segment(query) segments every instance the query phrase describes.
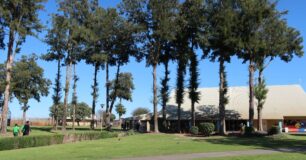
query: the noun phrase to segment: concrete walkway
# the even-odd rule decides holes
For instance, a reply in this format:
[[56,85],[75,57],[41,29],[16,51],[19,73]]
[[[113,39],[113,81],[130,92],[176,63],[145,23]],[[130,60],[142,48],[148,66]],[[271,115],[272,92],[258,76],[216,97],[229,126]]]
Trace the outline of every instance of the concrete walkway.
[[305,152],[306,150],[304,149],[287,149],[283,148],[285,149],[276,149],[274,150],[270,149],[264,150],[266,149],[260,149],[248,150],[236,151],[216,152],[199,153],[185,154],[170,155],[158,156],[143,157],[127,158],[117,159],[120,160],[190,160],[199,158],[203,158],[222,157],[234,156],[253,155],[260,155],[277,153],[288,152]]

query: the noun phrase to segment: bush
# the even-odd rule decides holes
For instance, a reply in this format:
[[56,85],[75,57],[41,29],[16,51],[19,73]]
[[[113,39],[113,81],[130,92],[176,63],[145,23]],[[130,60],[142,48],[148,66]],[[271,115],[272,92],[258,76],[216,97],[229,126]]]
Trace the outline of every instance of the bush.
[[13,137],[1,138],[0,141],[0,151],[3,150],[9,150],[23,148],[34,147],[51,145],[56,144],[60,144],[69,142],[73,142],[87,140],[91,140],[109,138],[117,137],[119,133],[113,132],[105,132],[89,131],[87,132],[83,132],[71,133],[67,135],[59,134],[45,135],[33,136]]
[[50,135],[32,136],[16,137],[4,138],[0,139],[0,150],[7,150],[23,148],[33,147],[50,145],[55,144],[59,144],[63,143],[64,135],[58,134],[53,134],[55,135]]
[[255,131],[256,130],[252,127],[246,127],[248,126],[244,127],[244,135],[249,136],[253,135]]
[[199,131],[205,136],[210,136],[215,129],[215,127],[213,123],[201,123],[199,126]]
[[190,129],[190,133],[193,135],[198,135],[199,129],[197,126],[192,126]]
[[268,135],[273,135],[282,133],[280,131],[280,128],[277,126],[272,126],[268,131]]

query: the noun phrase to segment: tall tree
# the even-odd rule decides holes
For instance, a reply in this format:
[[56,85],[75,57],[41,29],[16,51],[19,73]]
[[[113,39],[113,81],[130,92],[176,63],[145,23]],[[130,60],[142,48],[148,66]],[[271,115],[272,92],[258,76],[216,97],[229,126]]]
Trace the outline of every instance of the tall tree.
[[94,73],[92,89],[92,93],[91,93],[93,98],[92,102],[92,106],[91,117],[92,117],[91,124],[91,128],[94,129],[94,126],[96,114],[95,112],[96,110],[96,105],[99,94],[98,81],[97,77],[100,67],[103,69],[107,60],[107,56],[103,50],[104,50],[104,46],[103,45],[105,41],[104,42],[103,35],[105,33],[100,31],[105,29],[104,28],[104,24],[105,25],[104,21],[106,16],[106,12],[104,8],[98,6],[98,2],[94,0],[91,4],[91,7],[89,11],[89,16],[86,21],[86,29],[88,34],[87,35],[85,39],[85,44],[86,48],[84,54],[82,58],[85,59],[86,63],[91,64],[94,66]]
[[[112,99],[110,97],[110,89],[109,70],[109,66],[116,66],[115,83],[117,84],[119,80],[120,68],[125,64],[129,62],[131,56],[135,57],[137,61],[142,58],[142,54],[139,50],[138,43],[139,40],[137,32],[137,27],[132,23],[127,21],[121,16],[117,13],[116,9],[111,8],[106,11],[106,16],[104,17],[103,26],[105,32],[101,36],[104,42],[103,50],[107,57],[106,66],[106,97],[107,101],[106,106],[106,113],[107,126],[108,124],[117,96]],[[118,92],[115,84],[114,93]]]
[[303,53],[302,39],[298,31],[297,32],[294,28],[288,27],[285,19],[281,18],[288,12],[285,12],[274,11],[274,14],[268,18],[263,25],[261,30],[259,32],[258,40],[260,45],[259,50],[256,55],[255,60],[255,65],[258,72],[258,77],[254,91],[255,98],[257,99],[258,123],[258,130],[263,131],[262,124],[262,111],[265,101],[267,97],[268,90],[266,86],[263,74],[264,70],[267,68],[271,61],[278,57],[283,61],[288,62],[292,59],[294,55],[301,57]]
[[72,127],[73,131],[75,129],[76,111],[76,106],[78,102],[77,101],[77,90],[76,92],[77,86],[77,82],[79,79],[76,73],[76,64],[73,64],[73,88],[72,86],[73,90],[72,99],[71,103],[72,107]]
[[139,32],[142,37],[142,41],[141,45],[144,49],[148,66],[152,66],[153,70],[153,102],[154,124],[154,131],[155,133],[159,132],[158,127],[158,116],[157,105],[158,101],[157,96],[157,76],[156,69],[160,60],[160,56],[162,52],[162,47],[164,43],[175,39],[175,35],[176,27],[174,22],[177,15],[178,5],[178,0],[170,0],[166,1],[160,0],[123,0],[120,6],[122,11],[130,22],[132,22],[140,27]]
[[230,62],[232,56],[236,55],[236,50],[237,46],[236,43],[239,42],[239,36],[235,33],[237,33],[236,26],[238,22],[238,17],[235,11],[237,4],[235,0],[220,0],[216,1],[210,1],[207,5],[208,16],[207,17],[207,22],[209,23],[208,36],[208,44],[203,46],[202,47],[204,53],[204,57],[208,57],[212,61],[219,61],[219,121],[220,127],[218,128],[220,134],[226,134],[225,113],[225,107],[228,102],[227,91],[228,89],[226,76],[225,65],[226,62]]
[[195,126],[195,103],[199,103],[198,102],[200,99],[200,94],[198,90],[197,92],[197,89],[199,85],[199,80],[198,63],[197,56],[193,51],[190,56],[190,64],[189,71],[190,75],[189,84],[189,97],[191,100],[191,125],[194,126]]
[[183,29],[177,34],[181,34],[185,37],[181,39],[189,43],[185,43],[189,49],[188,54],[189,59],[190,63],[189,72],[190,76],[189,83],[189,97],[191,101],[191,125],[195,127],[195,103],[197,103],[200,97],[200,95],[197,89],[199,85],[199,81],[198,64],[197,56],[195,52],[195,48],[196,50],[201,42],[203,46],[206,41],[207,27],[206,16],[205,5],[204,1],[200,0],[187,0],[181,5],[180,12],[180,16],[183,22],[180,27]]
[[6,84],[4,96],[4,102],[2,111],[1,130],[1,134],[6,134],[7,125],[6,120],[9,107],[8,104],[9,104],[11,83],[12,71],[12,67],[14,60],[14,56],[21,51],[20,50],[21,45],[25,42],[26,36],[31,35],[35,36],[35,33],[41,31],[42,27],[39,21],[38,16],[38,11],[43,9],[42,2],[45,0],[18,1],[20,0],[2,0],[0,6],[1,16],[0,20],[2,24],[0,28],[3,28],[2,35],[8,35],[7,39],[8,39],[7,51],[6,70]]
[[50,85],[51,85],[51,81],[45,78],[44,77],[44,71],[36,62],[37,58],[35,55],[29,56],[31,57],[22,56],[21,60],[18,62],[13,66],[12,85],[11,89],[14,95],[22,106],[23,114],[23,123],[25,123],[26,119],[26,112],[29,108],[28,101],[33,98],[39,102],[40,102],[41,95],[42,96],[47,96],[49,92],[48,90]]
[[[275,20],[279,20],[278,12],[276,8],[277,3],[266,0],[261,0],[257,1],[253,0],[247,1],[240,0],[238,4],[239,10],[238,10],[239,25],[237,25],[239,29],[240,38],[239,47],[239,57],[243,59],[245,62],[249,62],[249,88],[250,92],[249,96],[249,122],[251,127],[253,127],[254,119],[254,73],[256,69],[256,64],[258,61],[258,57],[260,59],[264,57],[274,57],[278,55],[285,61],[291,59],[296,52],[298,55],[302,54],[301,50],[301,44],[302,40],[299,33],[292,28],[288,28],[282,33],[288,34],[287,37],[292,37],[287,39],[288,45],[285,42],[282,49],[278,51],[279,46],[275,43],[276,41],[267,39],[265,40],[266,37],[269,36],[269,32],[265,32],[265,24],[273,24]],[[265,47],[276,49],[276,51],[270,52],[264,49]],[[277,32],[279,32],[279,27],[273,28]],[[292,41],[292,43],[289,42]]]
[[79,59],[79,55],[81,51],[81,41],[83,34],[83,22],[85,18],[86,20],[86,15],[89,7],[88,2],[84,0],[61,0],[57,2],[59,3],[59,8],[58,10],[63,14],[61,15],[55,15],[61,17],[62,17],[63,28],[64,32],[65,37],[66,45],[64,49],[65,53],[65,59],[64,57],[66,68],[66,76],[65,85],[64,92],[65,90],[64,101],[64,113],[62,119],[62,131],[66,132],[67,105],[68,107],[68,98],[70,86],[70,82],[72,77],[71,72],[72,65],[78,61]]
[[169,66],[169,62],[172,60],[174,60],[174,56],[172,52],[172,46],[171,42],[164,44],[164,52],[161,56],[161,62],[164,66],[164,76],[161,80],[161,85],[160,94],[162,109],[162,121],[163,129],[166,129],[167,125],[166,118],[166,107],[168,102],[170,98],[169,84],[170,79],[169,74],[170,76]]
[[[62,94],[61,73],[62,59],[63,61],[66,45],[66,34],[65,23],[62,23],[64,19],[63,20],[64,16],[59,16],[53,15],[52,18],[52,28],[48,29],[48,33],[46,36],[45,41],[50,47],[47,54],[43,55],[42,58],[43,59],[47,61],[57,61],[57,71],[54,86],[53,88],[54,92],[53,96],[52,96],[54,107],[55,112],[57,112],[57,107],[60,103],[62,97],[61,92]],[[57,130],[58,122],[60,117],[57,117],[58,114],[52,114],[56,117],[53,117],[54,120],[53,125],[53,129]]]

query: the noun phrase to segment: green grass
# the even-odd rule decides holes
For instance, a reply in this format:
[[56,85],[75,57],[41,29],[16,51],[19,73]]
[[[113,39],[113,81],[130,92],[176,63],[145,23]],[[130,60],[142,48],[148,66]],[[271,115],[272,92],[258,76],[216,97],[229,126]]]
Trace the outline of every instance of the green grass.
[[277,154],[273,154],[263,155],[249,156],[245,156],[229,157],[215,158],[211,158],[195,159],[198,160],[302,160],[306,159],[306,157],[305,153],[281,153]]
[[[1,151],[0,154],[1,160],[25,160],[29,159],[34,160],[69,159],[84,160],[107,159],[123,157],[155,156],[160,155],[175,154],[192,153],[237,150],[243,150],[260,148],[264,148],[297,147],[306,146],[306,136],[288,136],[288,138],[280,140],[279,139],[263,138],[249,138],[227,137],[213,137],[201,139],[196,139],[183,137],[179,137],[174,135],[156,134],[142,134],[131,136],[118,138],[104,139],[92,141],[88,141],[68,144],[56,145],[45,147],[30,148],[17,150],[5,151]],[[274,156],[279,157],[285,156],[288,160],[292,157],[300,158],[302,156],[305,158],[303,154],[293,153],[295,154],[285,153],[283,154],[278,154],[266,156],[262,156],[260,157],[275,159]],[[253,156],[241,157],[241,158],[248,159]],[[227,160],[230,157],[226,157]]]

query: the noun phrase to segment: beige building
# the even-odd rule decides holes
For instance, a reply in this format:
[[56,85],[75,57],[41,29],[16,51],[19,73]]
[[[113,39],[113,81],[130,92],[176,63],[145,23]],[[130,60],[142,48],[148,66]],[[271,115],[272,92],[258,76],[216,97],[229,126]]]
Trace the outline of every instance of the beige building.
[[[273,125],[277,125],[281,122],[286,126],[295,126],[296,123],[306,124],[306,94],[300,85],[279,85],[275,86],[268,86],[269,91],[267,97],[262,113],[264,131],[268,129]],[[228,92],[229,102],[226,106],[226,116],[227,130],[237,130],[242,123],[246,124],[249,116],[249,89],[246,85],[245,87],[229,87]],[[218,105],[219,91],[217,87],[213,88],[200,88],[201,97],[198,104],[196,104],[196,122],[205,121],[212,121],[216,122],[218,118]],[[175,91],[171,91],[169,105],[167,109],[167,119],[171,121],[177,121],[177,105],[175,101]],[[187,93],[185,93],[184,102],[182,105],[182,120],[187,124],[190,119],[190,113],[191,103]],[[257,121],[257,103],[255,100],[255,115],[254,117]],[[301,128],[305,126],[297,126]],[[255,120],[255,127],[257,122]],[[161,112],[159,116],[161,117]]]

